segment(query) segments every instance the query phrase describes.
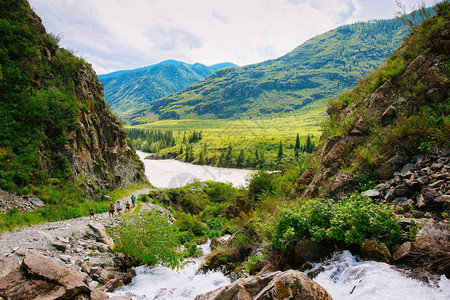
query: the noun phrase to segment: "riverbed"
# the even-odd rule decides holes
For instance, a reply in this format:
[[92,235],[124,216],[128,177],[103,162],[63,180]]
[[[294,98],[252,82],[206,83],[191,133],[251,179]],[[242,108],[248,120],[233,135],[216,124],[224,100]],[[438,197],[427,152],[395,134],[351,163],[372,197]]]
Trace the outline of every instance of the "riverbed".
[[229,168],[224,168],[198,165],[182,162],[172,159],[155,160],[151,159],[144,159],[150,154],[140,151],[136,151],[140,158],[144,162],[145,168],[145,174],[152,185],[158,188],[174,188],[183,186],[197,180],[198,181],[205,181],[210,180],[219,182],[230,183],[235,187],[247,186],[248,182],[247,181],[254,172],[253,170]]

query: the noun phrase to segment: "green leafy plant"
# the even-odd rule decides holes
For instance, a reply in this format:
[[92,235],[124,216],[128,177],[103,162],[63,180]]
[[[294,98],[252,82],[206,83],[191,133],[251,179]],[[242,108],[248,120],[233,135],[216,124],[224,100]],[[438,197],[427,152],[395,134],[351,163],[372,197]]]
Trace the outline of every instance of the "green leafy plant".
[[123,253],[138,265],[145,264],[154,265],[158,263],[174,268],[180,266],[181,260],[181,256],[177,252],[177,248],[181,245],[179,241],[177,228],[171,224],[166,216],[159,215],[156,213],[146,213],[148,214],[135,215],[125,218],[123,224],[110,231],[116,246],[115,251]]
[[396,222],[395,215],[389,207],[372,203],[370,199],[359,194],[353,194],[350,196],[337,201],[326,199],[316,199],[308,201],[298,208],[292,207],[283,211],[277,219],[272,234],[272,241],[275,247],[279,249],[292,249],[293,244],[292,241],[307,238],[319,243],[326,242],[349,246],[362,244],[366,238],[376,237],[383,241],[386,245],[390,245],[400,240],[402,231],[399,224]]

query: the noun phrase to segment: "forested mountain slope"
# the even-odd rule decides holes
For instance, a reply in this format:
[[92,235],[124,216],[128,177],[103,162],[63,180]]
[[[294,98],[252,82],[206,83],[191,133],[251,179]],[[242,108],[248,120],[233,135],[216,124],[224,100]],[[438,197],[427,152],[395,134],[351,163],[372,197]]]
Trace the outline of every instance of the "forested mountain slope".
[[236,65],[229,63],[224,63],[207,66],[199,63],[191,64],[173,60],[168,60],[151,66],[127,71],[119,71],[108,74],[98,76],[100,80],[104,85],[105,101],[109,104],[112,111],[124,117],[129,113],[134,110],[150,106],[158,99],[184,89],[191,84],[202,80],[219,69]]
[[229,68],[218,71],[203,81],[193,84],[184,90],[156,101],[152,107],[141,111],[133,115],[134,123],[141,123],[151,120],[147,117],[155,113],[162,119],[192,118],[203,117],[231,118],[249,116],[255,117],[268,114],[295,111],[314,101],[325,101],[356,85],[357,81],[369,72],[379,66],[400,44],[407,31],[406,27],[397,20],[382,20],[343,26],[310,39],[289,53],[277,59],[237,68]]

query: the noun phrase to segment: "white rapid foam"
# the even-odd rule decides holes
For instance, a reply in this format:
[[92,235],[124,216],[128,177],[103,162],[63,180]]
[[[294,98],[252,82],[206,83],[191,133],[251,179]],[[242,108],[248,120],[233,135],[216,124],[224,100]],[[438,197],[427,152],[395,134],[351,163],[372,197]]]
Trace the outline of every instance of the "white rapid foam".
[[243,169],[223,168],[190,164],[171,159],[161,160],[144,159],[150,154],[140,151],[136,151],[140,158],[145,163],[145,174],[152,185],[158,188],[171,188],[180,187],[197,180],[203,181],[210,180],[219,182],[232,183],[233,186],[238,187],[247,185],[246,179],[255,171]]
[[123,295],[131,296],[133,300],[156,299],[168,300],[171,299],[194,299],[196,295],[230,284],[230,280],[220,272],[197,273],[199,267],[205,255],[211,251],[209,247],[210,241],[209,243],[199,246],[202,250],[204,255],[203,257],[191,260],[185,267],[178,271],[166,267],[158,266],[154,268],[150,268],[143,266],[136,268],[137,277],[133,278],[132,283],[117,290],[109,296],[118,296]]
[[324,287],[330,294],[334,300],[360,299],[369,300],[428,300],[450,300],[450,284],[448,279],[443,275],[440,279],[437,287],[406,277],[405,275],[388,264],[370,261],[358,261],[348,250],[335,255],[331,262],[323,264],[324,270],[313,279]]

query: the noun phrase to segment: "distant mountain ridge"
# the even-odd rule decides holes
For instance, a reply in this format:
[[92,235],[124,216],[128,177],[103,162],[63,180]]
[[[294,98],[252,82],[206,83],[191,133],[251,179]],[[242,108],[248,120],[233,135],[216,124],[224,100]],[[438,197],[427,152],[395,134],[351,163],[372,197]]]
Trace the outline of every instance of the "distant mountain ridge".
[[132,70],[123,70],[97,76],[104,85],[104,94],[106,102],[110,105],[111,110],[121,115],[126,115],[129,111],[149,106],[153,104],[155,100],[184,89],[191,84],[202,80],[216,71],[223,68],[235,66],[237,65],[227,62],[207,66],[199,63],[189,64],[180,61],[172,60],[167,60],[156,64]]
[[144,123],[157,119],[202,118],[229,118],[250,117],[289,112],[300,110],[310,103],[320,101],[324,107],[328,99],[333,98],[340,93],[355,86],[358,80],[383,63],[400,44],[408,32],[406,26],[396,19],[365,22],[342,26],[312,38],[280,58],[242,67],[222,69],[200,82],[193,84],[184,90],[157,100],[153,106],[133,113],[130,117],[132,124]]

